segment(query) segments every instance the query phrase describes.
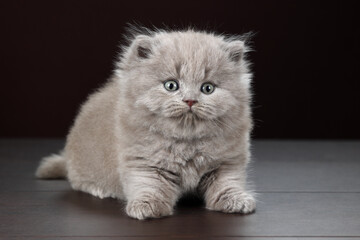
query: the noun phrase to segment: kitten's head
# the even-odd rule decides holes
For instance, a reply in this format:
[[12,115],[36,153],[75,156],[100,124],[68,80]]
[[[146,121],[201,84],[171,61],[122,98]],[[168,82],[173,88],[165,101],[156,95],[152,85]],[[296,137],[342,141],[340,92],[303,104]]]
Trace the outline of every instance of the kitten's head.
[[130,107],[128,111],[134,119],[139,119],[142,125],[148,127],[153,131],[159,132],[171,137],[186,138],[194,138],[219,134],[239,122],[240,118],[249,118],[248,108],[250,96],[249,91],[250,77],[244,55],[247,50],[242,40],[226,38],[212,34],[189,30],[173,32],[158,32],[146,35],[137,35],[129,47],[125,52],[119,64],[118,74],[124,91],[126,106]]

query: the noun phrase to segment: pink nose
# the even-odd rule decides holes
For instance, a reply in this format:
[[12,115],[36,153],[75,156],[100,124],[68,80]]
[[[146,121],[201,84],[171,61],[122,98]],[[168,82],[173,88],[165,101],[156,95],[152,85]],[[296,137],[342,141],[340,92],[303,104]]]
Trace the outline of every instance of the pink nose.
[[190,107],[198,101],[195,100],[182,100],[187,103],[189,107]]

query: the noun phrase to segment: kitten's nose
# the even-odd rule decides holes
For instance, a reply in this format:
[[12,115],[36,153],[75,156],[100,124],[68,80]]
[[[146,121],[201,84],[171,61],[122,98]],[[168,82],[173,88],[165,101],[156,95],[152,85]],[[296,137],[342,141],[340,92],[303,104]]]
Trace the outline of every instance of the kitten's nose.
[[182,100],[187,103],[189,107],[190,107],[198,101],[195,100]]

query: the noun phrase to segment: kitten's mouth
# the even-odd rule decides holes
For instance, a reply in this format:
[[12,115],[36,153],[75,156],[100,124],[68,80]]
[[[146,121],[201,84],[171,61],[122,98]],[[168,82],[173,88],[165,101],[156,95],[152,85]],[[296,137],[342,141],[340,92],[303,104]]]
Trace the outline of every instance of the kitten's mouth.
[[182,111],[183,112],[172,117],[176,118],[180,118],[180,119],[185,117],[186,118],[192,118],[196,117],[197,119],[196,109],[195,111],[191,108],[187,108],[189,109],[185,109]]
[[180,120],[184,119],[193,120],[204,120],[202,115],[197,106],[190,106],[192,107],[186,106],[176,107],[178,108],[169,109],[165,116],[170,118]]
[[189,114],[195,116],[197,116],[196,106],[194,109],[194,107],[190,107],[186,110],[188,111],[185,111],[185,114]]
[[194,112],[194,109],[190,108],[183,114],[183,117],[190,118],[195,119],[193,120],[198,120],[200,119],[198,114],[196,113],[196,109]]

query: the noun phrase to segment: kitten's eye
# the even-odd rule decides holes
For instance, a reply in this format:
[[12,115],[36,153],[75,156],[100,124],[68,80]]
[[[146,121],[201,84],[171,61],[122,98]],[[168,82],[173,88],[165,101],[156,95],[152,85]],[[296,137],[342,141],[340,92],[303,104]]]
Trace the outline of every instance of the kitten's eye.
[[165,82],[164,85],[165,89],[169,91],[174,91],[178,90],[179,86],[177,82],[174,80],[169,80]]
[[201,90],[204,94],[208,94],[206,95],[213,93],[215,89],[215,86],[211,83],[205,83],[201,86]]

